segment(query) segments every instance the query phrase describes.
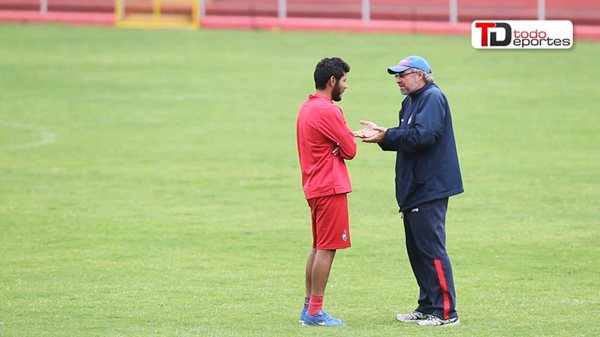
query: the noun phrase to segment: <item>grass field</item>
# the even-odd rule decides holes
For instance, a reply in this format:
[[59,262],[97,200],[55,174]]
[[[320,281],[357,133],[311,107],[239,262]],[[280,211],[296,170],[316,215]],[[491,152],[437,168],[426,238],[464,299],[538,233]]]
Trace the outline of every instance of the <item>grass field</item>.
[[[600,336],[600,116],[598,109],[600,44],[578,41],[571,51],[478,51],[471,48],[469,37],[360,34],[124,30],[83,27],[0,25],[0,336],[278,336],[493,336]],[[450,99],[466,193],[451,199],[447,225],[449,252],[453,262],[461,326],[444,329],[430,329],[396,323],[394,313],[414,309],[418,291],[406,255],[401,221],[394,199],[394,155],[369,144],[359,144],[358,156],[348,164],[354,188],[350,201],[353,248],[337,254],[324,303],[329,312],[346,320],[346,327],[329,329],[301,327],[296,320],[302,303],[304,263],[310,247],[309,209],[302,195],[295,143],[295,119],[299,105],[313,89],[312,72],[317,61],[324,56],[341,56],[350,64],[349,89],[340,103],[352,128],[359,128],[358,119],[370,119],[388,127],[397,123],[397,111],[402,96],[385,69],[410,53],[428,57],[437,81]]]

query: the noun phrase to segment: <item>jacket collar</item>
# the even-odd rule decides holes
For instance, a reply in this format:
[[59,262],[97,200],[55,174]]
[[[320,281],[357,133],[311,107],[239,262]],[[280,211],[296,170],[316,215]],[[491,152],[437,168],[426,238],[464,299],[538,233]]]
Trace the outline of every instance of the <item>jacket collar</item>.
[[409,95],[413,100],[418,98],[421,94],[434,84],[433,82],[428,82],[421,88],[410,94]]

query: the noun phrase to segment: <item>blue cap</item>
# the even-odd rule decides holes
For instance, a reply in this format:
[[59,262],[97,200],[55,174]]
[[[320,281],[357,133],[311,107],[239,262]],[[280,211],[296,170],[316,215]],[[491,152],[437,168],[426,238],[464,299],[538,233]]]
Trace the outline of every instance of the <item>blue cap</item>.
[[428,63],[424,58],[419,56],[414,55],[412,56],[408,56],[404,58],[396,65],[388,68],[388,74],[394,74],[403,72],[408,69],[413,68],[421,70],[427,73],[431,73],[432,69]]

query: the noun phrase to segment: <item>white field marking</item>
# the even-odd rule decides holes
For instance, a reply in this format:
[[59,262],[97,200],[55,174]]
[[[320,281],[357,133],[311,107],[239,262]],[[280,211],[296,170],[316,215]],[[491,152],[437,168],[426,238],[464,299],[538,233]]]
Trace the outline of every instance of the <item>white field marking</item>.
[[55,133],[48,131],[44,129],[32,126],[4,120],[0,120],[0,125],[5,126],[16,129],[24,130],[33,131],[40,133],[41,137],[38,141],[34,142],[17,144],[8,144],[0,145],[0,150],[21,149],[34,148],[49,144],[54,142],[56,137]]

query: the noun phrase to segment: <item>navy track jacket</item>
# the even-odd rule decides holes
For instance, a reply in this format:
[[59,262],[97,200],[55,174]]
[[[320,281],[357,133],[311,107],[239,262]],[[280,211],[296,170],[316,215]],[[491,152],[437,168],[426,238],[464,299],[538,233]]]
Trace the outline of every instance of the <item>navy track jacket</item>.
[[446,97],[439,87],[433,83],[428,83],[422,88],[415,92],[408,95],[402,102],[398,127],[388,129],[383,140],[379,145],[384,151],[396,151],[396,198],[402,212],[412,209],[425,202],[458,194],[464,192],[454,136],[449,104]]

